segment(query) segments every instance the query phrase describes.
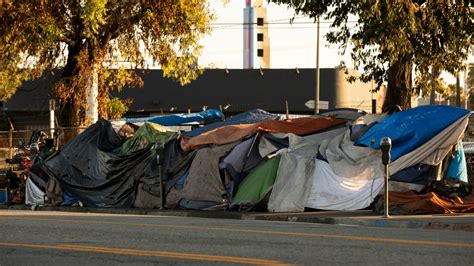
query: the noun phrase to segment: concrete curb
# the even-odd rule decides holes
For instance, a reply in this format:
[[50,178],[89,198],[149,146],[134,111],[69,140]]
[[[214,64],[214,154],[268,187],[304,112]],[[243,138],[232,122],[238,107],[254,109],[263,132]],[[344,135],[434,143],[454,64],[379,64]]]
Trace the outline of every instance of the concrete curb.
[[[36,211],[78,212],[90,213],[107,214],[149,215],[183,217],[248,220],[263,220],[267,221],[298,222],[341,225],[372,227],[402,228],[415,229],[444,230],[474,232],[474,215],[458,216],[414,216],[397,216],[390,219],[384,219],[379,215],[371,211],[335,212],[316,212],[294,213],[244,213],[224,211],[173,210],[141,209],[122,209],[79,207],[41,206],[33,210]],[[19,205],[0,205],[0,209],[9,210],[32,210],[31,206]],[[446,221],[439,221],[444,219]]]

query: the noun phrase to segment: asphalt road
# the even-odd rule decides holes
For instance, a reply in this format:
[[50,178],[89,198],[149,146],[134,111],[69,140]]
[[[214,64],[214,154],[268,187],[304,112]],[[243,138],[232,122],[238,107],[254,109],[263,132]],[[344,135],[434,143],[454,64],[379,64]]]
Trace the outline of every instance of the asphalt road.
[[266,265],[273,264],[326,265],[354,264],[371,265],[474,265],[474,233],[458,231],[425,230],[359,227],[351,226],[301,223],[174,217],[117,215],[77,213],[11,211],[0,211],[0,265],[153,265],[170,265],[193,264],[200,265],[245,264]]

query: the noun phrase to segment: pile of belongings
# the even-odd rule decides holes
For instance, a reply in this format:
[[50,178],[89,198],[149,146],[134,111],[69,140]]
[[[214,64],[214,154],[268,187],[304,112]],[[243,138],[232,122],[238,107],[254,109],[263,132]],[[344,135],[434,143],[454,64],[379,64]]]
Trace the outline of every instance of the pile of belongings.
[[[390,137],[392,141],[389,190],[391,208],[399,213],[464,212],[474,211],[474,198],[471,185],[467,183],[467,171],[461,139],[468,123],[470,111],[450,106],[423,106],[387,115],[378,115],[346,109],[301,118],[282,120],[280,116],[256,109],[185,132],[176,131],[147,119],[138,128],[131,120],[121,126],[102,120],[91,126],[63,147],[55,154],[36,163],[37,175],[33,170],[26,188],[31,193],[40,193],[37,204],[74,205],[110,208],[179,208],[184,209],[285,212],[301,212],[307,210],[357,210],[371,207],[380,208],[385,172],[381,160],[380,140],[384,137]],[[414,206],[422,201],[429,201],[434,207],[426,203]]]

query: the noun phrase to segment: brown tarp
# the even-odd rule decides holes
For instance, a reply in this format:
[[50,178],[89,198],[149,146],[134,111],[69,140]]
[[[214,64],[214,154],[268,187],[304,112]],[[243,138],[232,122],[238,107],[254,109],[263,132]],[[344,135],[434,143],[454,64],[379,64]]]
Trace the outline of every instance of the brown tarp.
[[389,196],[390,210],[397,209],[409,213],[431,213],[442,214],[459,213],[474,212],[474,192],[462,198],[458,198],[455,200],[439,196],[435,193],[431,192],[424,194],[417,194],[413,191],[408,191],[406,192],[390,192]]
[[225,126],[215,129],[194,137],[183,137],[181,140],[181,146],[184,151],[189,151],[201,145],[212,144],[220,145],[234,142],[254,134],[258,131],[288,133],[292,133],[298,135],[306,135],[311,134],[345,123],[344,120],[333,118],[310,117],[281,121],[269,120],[254,124],[245,124]]

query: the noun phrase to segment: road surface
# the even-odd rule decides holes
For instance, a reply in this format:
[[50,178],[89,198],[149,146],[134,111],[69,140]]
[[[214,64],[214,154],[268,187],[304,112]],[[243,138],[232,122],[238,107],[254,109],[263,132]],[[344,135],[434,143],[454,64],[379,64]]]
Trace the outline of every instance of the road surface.
[[243,220],[215,219],[180,217],[123,215],[80,213],[18,211],[0,210],[0,265],[157,265],[180,265],[184,264],[203,265],[278,265],[339,265],[343,264],[384,265],[474,265],[474,233],[458,231],[381,228],[358,227],[354,226]]

